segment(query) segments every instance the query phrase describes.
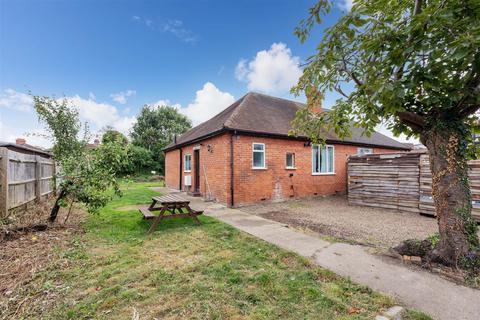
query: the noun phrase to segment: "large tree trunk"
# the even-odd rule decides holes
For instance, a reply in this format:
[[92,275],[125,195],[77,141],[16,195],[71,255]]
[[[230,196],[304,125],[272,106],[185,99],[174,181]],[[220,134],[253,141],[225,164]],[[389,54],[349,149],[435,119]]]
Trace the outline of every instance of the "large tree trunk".
[[436,128],[422,134],[420,138],[429,150],[430,164],[432,175],[432,191],[439,228],[440,242],[430,256],[432,260],[455,267],[468,252],[478,247],[478,238],[476,232],[477,226],[471,215],[471,197],[469,185],[466,152],[466,143],[468,135],[468,130],[463,131],[458,129],[449,131],[444,126],[441,130]]

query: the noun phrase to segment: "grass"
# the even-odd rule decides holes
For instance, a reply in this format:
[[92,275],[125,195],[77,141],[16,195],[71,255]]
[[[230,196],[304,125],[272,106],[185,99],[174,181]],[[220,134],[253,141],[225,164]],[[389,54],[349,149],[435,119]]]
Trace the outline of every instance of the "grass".
[[[113,201],[96,216],[90,216],[84,225],[86,233],[73,239],[70,248],[61,254],[69,260],[68,267],[51,273],[44,285],[44,290],[58,290],[58,304],[43,317],[47,319],[131,319],[135,311],[143,319],[371,319],[395,303],[391,299],[366,287],[357,285],[315,265],[306,259],[238,231],[214,219],[201,216],[202,226],[197,226],[189,219],[176,219],[163,221],[152,235],[146,236],[149,225],[132,205],[149,203],[151,196],[159,194],[147,187],[158,185],[151,182],[125,185],[123,197]],[[419,313],[410,312],[408,319],[430,319]]]

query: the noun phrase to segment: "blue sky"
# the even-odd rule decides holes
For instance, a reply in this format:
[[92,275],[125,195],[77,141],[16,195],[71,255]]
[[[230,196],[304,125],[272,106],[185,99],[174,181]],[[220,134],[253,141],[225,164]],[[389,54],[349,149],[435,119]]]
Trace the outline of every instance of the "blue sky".
[[[15,137],[42,132],[31,106],[31,98],[25,94],[65,96],[79,108],[83,120],[88,121],[93,133],[108,124],[127,133],[139,110],[145,104],[169,104],[177,107],[197,124],[209,118],[251,90],[292,99],[287,90],[296,82],[301,72],[300,64],[315,51],[323,27],[333,23],[352,2],[340,0],[322,28],[317,28],[310,40],[302,45],[293,34],[294,28],[307,14],[314,1],[301,0],[197,1],[47,0],[0,0],[0,140],[14,141]],[[39,145],[48,145],[47,141],[35,136],[28,136],[28,142]],[[335,95],[328,95],[325,106],[332,103]]]

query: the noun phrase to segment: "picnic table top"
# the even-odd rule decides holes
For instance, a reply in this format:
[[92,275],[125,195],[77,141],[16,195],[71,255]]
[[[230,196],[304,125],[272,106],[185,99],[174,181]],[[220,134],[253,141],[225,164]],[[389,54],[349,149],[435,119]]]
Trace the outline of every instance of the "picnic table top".
[[186,204],[190,203],[190,201],[178,195],[173,194],[169,194],[167,195],[161,196],[157,196],[152,198],[153,200],[162,204],[171,203],[181,203]]

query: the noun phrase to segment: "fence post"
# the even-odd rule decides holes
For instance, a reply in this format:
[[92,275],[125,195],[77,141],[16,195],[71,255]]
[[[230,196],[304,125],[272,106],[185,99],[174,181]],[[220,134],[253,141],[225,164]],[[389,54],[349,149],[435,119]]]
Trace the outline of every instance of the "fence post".
[[35,201],[40,203],[41,199],[41,167],[42,165],[40,159],[41,161],[41,157],[37,155],[35,155]]
[[9,163],[8,148],[2,147],[0,149],[0,183],[1,187],[0,198],[0,218],[6,218],[8,215],[8,205],[9,201],[8,196],[8,169]]

